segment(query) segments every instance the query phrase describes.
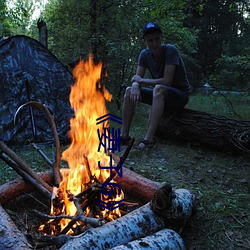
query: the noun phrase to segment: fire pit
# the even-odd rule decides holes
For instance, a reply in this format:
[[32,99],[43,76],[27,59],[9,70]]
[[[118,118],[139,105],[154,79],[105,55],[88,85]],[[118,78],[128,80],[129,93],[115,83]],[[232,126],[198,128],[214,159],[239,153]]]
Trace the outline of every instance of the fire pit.
[[[53,180],[46,174],[40,176],[32,171],[30,167],[2,142],[0,142],[1,158],[22,176],[24,180],[35,187],[50,203],[50,214],[35,210],[33,212],[47,221],[39,226],[40,232],[44,234],[43,240],[39,240],[40,244],[35,243],[37,249],[45,244],[40,242],[45,239],[47,245],[54,245],[61,249],[111,249],[119,245],[121,250],[126,248],[123,244],[131,242],[129,247],[139,247],[142,243],[155,249],[155,244],[173,249],[185,249],[181,238],[176,232],[185,225],[186,221],[192,214],[195,198],[188,190],[180,189],[174,190],[168,185],[164,186],[150,181],[126,170],[122,166],[133,144],[133,139],[127,148],[123,156],[119,158],[114,153],[119,143],[119,137],[114,133],[110,134],[107,118],[100,122],[96,122],[101,118],[105,117],[108,113],[104,102],[111,100],[112,96],[99,82],[101,73],[101,64],[94,65],[91,55],[85,63],[82,59],[74,69],[74,74],[76,81],[71,90],[70,99],[71,105],[75,112],[75,116],[70,121],[71,129],[69,133],[72,143],[62,154],[62,159],[68,163],[68,169],[60,169],[60,145],[53,118],[45,106],[34,102],[28,103],[44,110],[51,124],[55,140],[57,155],[56,161],[53,167]],[[139,198],[139,209],[135,205],[138,201],[130,203],[124,199],[124,192],[136,194]],[[22,238],[24,245],[28,246],[27,242]],[[135,210],[131,212],[131,205]],[[110,140],[107,145],[106,139]],[[129,214],[122,216],[125,212]],[[148,235],[158,233],[153,236]]]
[[[123,208],[127,214],[113,221],[99,227],[88,226],[83,233],[77,236],[71,236],[63,234],[56,236],[39,236],[40,232],[35,233],[38,227],[33,228],[46,220],[40,218],[31,213],[35,209],[40,209],[41,212],[49,211],[49,206],[45,207],[37,204],[46,204],[46,197],[41,198],[38,192],[28,195],[31,186],[23,180],[16,180],[10,183],[9,187],[14,191],[22,185],[22,191],[24,195],[10,201],[5,205],[7,211],[13,210],[12,216],[17,222],[17,226],[26,227],[23,231],[33,233],[28,239],[33,248],[42,248],[46,246],[52,246],[48,249],[78,249],[84,246],[84,249],[107,249],[126,243],[131,244],[146,244],[155,246],[151,249],[162,249],[167,244],[168,247],[172,246],[174,247],[169,249],[185,249],[181,238],[176,232],[180,233],[182,229],[191,215],[195,205],[194,196],[187,190],[180,189],[172,190],[170,186],[163,186],[159,183],[150,180],[125,168],[123,178],[117,177],[116,180],[123,189],[128,202]],[[15,247],[10,249],[29,249],[27,248],[17,248],[17,246],[22,245],[27,242],[26,237],[19,232],[19,235],[15,232],[19,230],[13,228],[13,222],[5,234],[5,243],[12,242]],[[5,189],[1,188],[1,199],[8,194],[9,188]],[[51,173],[43,173],[43,179],[50,179]],[[7,224],[3,220],[2,211],[1,214],[1,225]],[[16,203],[20,204],[20,208],[13,209]],[[162,248],[155,248],[156,241]],[[22,207],[25,212],[18,216]],[[97,240],[100,245],[96,248]],[[7,216],[6,221],[11,221]],[[36,225],[32,224],[35,219]],[[30,229],[26,228],[29,223]],[[34,205],[28,208],[29,204]],[[13,230],[16,235],[13,237]],[[7,238],[8,234],[12,238]],[[26,225],[23,225],[27,219]],[[86,245],[87,241],[90,245]],[[151,235],[154,235],[152,240]],[[119,239],[116,234],[120,237]]]

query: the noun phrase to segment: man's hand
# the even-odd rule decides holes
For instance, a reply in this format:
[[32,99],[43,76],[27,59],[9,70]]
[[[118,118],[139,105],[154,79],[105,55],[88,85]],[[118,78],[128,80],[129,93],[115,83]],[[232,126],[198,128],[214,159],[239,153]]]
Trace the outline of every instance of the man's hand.
[[138,82],[133,82],[131,89],[130,98],[132,100],[135,102],[138,102],[140,99],[140,87]]
[[142,77],[138,75],[134,75],[131,80],[132,84],[134,82],[138,82],[138,83],[142,82]]

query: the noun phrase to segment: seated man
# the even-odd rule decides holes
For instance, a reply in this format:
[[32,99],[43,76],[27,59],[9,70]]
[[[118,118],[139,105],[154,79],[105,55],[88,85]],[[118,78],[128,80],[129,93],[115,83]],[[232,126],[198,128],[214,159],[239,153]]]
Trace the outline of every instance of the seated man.
[[[162,31],[160,26],[154,22],[150,22],[144,26],[142,33],[143,40],[147,48],[141,51],[138,61],[138,65],[136,73],[132,78],[132,86],[127,88],[125,93],[123,107],[123,113],[122,140],[121,144],[126,145],[130,140],[129,132],[131,123],[134,113],[136,102],[140,101],[152,105],[150,119],[148,129],[143,139],[138,146],[140,148],[144,148],[153,147],[154,143],[154,135],[161,118],[164,112],[170,112],[177,109],[183,108],[187,103],[189,99],[189,95],[190,85],[187,77],[184,63],[176,47],[170,44],[162,44]],[[146,69],[148,69],[152,77],[152,79],[143,78],[145,74]]]

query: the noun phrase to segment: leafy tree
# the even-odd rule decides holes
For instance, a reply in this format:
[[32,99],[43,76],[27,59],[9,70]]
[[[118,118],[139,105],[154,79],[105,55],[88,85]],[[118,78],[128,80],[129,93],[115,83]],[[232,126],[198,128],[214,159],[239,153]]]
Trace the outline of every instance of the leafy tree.
[[[146,22],[153,20],[161,24],[166,35],[166,42],[173,43],[179,48],[187,61],[191,64],[196,64],[191,55],[195,53],[196,41],[195,31],[183,27],[183,21],[185,17],[183,13],[186,1],[174,1],[170,4],[168,1],[156,0],[137,1],[127,0],[113,0],[85,1],[80,4],[75,0],[54,0],[48,4],[43,14],[48,25],[49,33],[49,48],[66,64],[67,64],[78,58],[80,54],[87,56],[91,51],[97,61],[101,59],[104,64],[104,69],[108,71],[108,76],[105,80],[114,96],[115,100],[119,108],[122,92],[129,83],[131,78],[135,71],[139,52],[144,46],[141,35],[141,29]],[[172,10],[178,10],[178,14]]]
[[[241,0],[237,1],[233,0],[196,0],[190,2],[189,9],[190,16],[187,18],[186,22],[190,26],[195,27],[199,30],[198,49],[197,59],[200,66],[198,74],[198,79],[219,79],[225,79],[219,84],[228,86],[228,77],[234,73],[233,71],[225,77],[225,74],[219,76],[221,73],[221,66],[229,67],[229,63],[221,63],[225,62],[225,58],[228,57],[228,62],[233,61],[237,58],[239,59],[238,55],[242,54],[243,58],[245,55],[247,41],[249,42],[249,24],[245,15],[249,13],[249,2],[246,0]],[[232,70],[232,68],[225,68],[223,72],[228,72]],[[241,68],[237,68],[237,70],[241,70]],[[248,83],[244,82],[243,85]]]
[[29,30],[31,23],[31,17],[35,7],[33,1],[27,0],[16,0],[14,6],[8,9],[8,18],[12,20],[9,22],[11,31],[13,35],[20,34],[29,34]]
[[5,0],[1,0],[0,3],[0,36],[9,36],[11,34],[10,31],[10,19],[8,18],[7,11],[6,1]]

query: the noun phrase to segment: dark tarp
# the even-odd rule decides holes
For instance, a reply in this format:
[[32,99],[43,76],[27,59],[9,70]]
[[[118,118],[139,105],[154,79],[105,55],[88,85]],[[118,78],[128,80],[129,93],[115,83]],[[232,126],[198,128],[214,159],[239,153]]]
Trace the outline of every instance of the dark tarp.
[[[22,104],[26,103],[30,100],[45,104],[54,116],[60,140],[67,140],[67,132],[70,127],[69,122],[73,114],[69,101],[70,87],[75,81],[71,73],[47,48],[37,41],[27,36],[14,36],[0,41],[0,139],[11,144],[23,144],[32,141],[41,142],[49,141],[53,139],[53,134],[50,126],[44,112],[37,108],[33,107],[32,109],[27,105],[19,111],[14,125],[14,117],[17,110]],[[32,123],[32,112],[34,116]]]

